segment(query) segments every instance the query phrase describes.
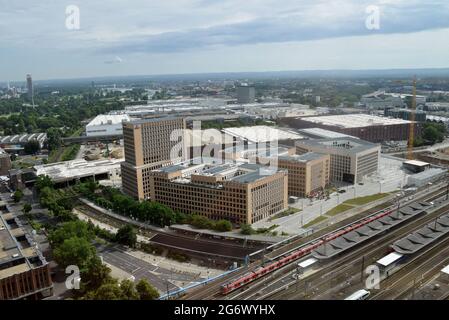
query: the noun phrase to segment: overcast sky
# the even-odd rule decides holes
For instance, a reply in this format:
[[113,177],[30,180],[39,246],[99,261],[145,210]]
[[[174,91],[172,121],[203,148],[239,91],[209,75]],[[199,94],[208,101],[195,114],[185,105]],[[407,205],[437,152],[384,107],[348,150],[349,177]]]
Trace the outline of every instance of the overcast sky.
[[[23,80],[28,72],[36,79],[67,78],[95,76],[219,72],[336,69],[372,69],[449,67],[449,0],[443,0],[254,0],[26,0],[0,0],[0,80]],[[66,6],[76,5],[80,12],[80,30],[66,29]],[[380,29],[370,29],[366,27],[368,5],[380,8]]]

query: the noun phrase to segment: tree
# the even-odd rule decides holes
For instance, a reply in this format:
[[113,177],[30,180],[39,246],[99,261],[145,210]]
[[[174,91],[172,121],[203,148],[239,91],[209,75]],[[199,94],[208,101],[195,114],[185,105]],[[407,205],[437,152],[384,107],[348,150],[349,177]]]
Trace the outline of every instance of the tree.
[[252,229],[251,225],[245,224],[241,224],[241,230],[241,234],[246,235],[250,235],[254,233],[255,232],[253,228]]
[[200,229],[210,229],[214,226],[213,225],[210,220],[203,216],[197,215],[193,215],[191,219],[190,224]]
[[96,290],[93,292],[86,295],[86,299],[93,300],[121,300],[122,298],[122,292],[116,281],[112,281],[102,285]]
[[60,227],[49,234],[48,238],[50,242],[53,246],[57,246],[63,243],[67,239],[75,237],[83,238],[89,241],[93,239],[94,235],[92,230],[89,228],[88,224],[80,220],[75,220],[77,221],[72,221],[63,223]]
[[28,203],[27,203],[23,206],[23,210],[24,214],[27,214],[32,210],[32,206]]
[[62,131],[60,129],[51,127],[47,130],[47,141],[48,149],[51,150],[55,150],[59,148],[62,144],[62,140],[61,139],[62,135]]
[[20,190],[18,190],[14,192],[12,197],[15,203],[16,201],[16,203],[20,202],[23,197],[24,196],[22,191]]
[[35,185],[36,188],[39,192],[46,187],[51,188],[53,188],[53,182],[49,176],[45,175],[39,175],[36,180]]
[[85,271],[81,275],[81,280],[82,284],[85,288],[86,291],[96,290],[102,285],[111,281],[112,279],[111,274],[110,276],[111,269],[102,263],[99,257],[95,255],[95,257],[87,262]]
[[88,240],[84,238],[74,237],[67,239],[61,244],[54,249],[54,256],[55,260],[60,266],[64,268],[70,265],[76,265],[80,270],[84,270],[87,266],[88,262],[96,256],[96,249]]
[[36,140],[32,140],[28,142],[24,145],[24,152],[27,154],[36,154],[40,149],[40,145],[38,141]]
[[136,231],[131,225],[127,224],[119,229],[117,232],[116,237],[116,241],[121,244],[133,247],[135,246],[137,242],[137,238]]
[[142,300],[154,300],[158,298],[159,298],[159,294],[157,290],[150,284],[148,282],[146,279],[142,279],[136,284],[136,289],[139,295],[141,301]]
[[137,300],[139,299],[139,295],[137,291],[136,290],[134,283],[130,280],[126,280],[125,278],[120,284],[120,288],[121,292],[122,300]]
[[422,135],[423,139],[427,140],[433,144],[443,141],[446,129],[445,129],[444,125],[439,124],[435,123],[426,123],[423,130]]
[[217,231],[223,232],[230,231],[232,230],[232,226],[231,222],[230,222],[226,220],[219,220],[219,221],[215,223],[214,229]]

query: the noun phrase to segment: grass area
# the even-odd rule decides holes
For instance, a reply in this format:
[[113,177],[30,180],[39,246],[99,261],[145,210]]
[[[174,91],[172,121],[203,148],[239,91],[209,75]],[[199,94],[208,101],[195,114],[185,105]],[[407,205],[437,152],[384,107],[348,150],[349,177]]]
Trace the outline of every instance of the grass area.
[[66,161],[73,160],[75,159],[77,154],[80,149],[80,144],[75,144],[65,148],[61,156],[61,161]]
[[311,226],[321,222],[327,219],[327,217],[325,216],[321,216],[317,217],[317,218],[302,226],[302,228],[307,228]]
[[348,210],[353,208],[353,206],[351,205],[345,204],[347,203],[343,203],[326,212],[326,215],[333,216],[334,216]]
[[281,218],[287,216],[292,215],[301,211],[300,209],[290,207],[286,210],[275,215],[269,218],[268,221],[270,221]]
[[355,205],[362,205],[378,200],[390,195],[389,193],[379,193],[381,194],[376,194],[368,196],[362,197],[357,198],[348,200],[344,202],[344,204]]
[[48,163],[53,163],[57,162],[64,161],[74,160],[80,148],[80,144],[74,144],[67,147],[61,147],[55,150],[51,151],[48,157]]

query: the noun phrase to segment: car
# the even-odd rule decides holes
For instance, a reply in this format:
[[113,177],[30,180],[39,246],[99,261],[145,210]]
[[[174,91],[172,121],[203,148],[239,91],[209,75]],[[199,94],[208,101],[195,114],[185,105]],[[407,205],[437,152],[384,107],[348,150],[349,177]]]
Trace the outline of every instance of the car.
[[347,191],[345,190],[339,190],[338,193],[345,193]]

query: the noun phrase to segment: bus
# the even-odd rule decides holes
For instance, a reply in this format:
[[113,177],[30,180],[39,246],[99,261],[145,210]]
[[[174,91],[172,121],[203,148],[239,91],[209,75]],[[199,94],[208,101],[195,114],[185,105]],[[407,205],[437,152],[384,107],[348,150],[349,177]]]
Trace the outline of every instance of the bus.
[[370,293],[370,291],[362,289],[363,290],[359,290],[347,297],[345,300],[364,300],[369,297]]

